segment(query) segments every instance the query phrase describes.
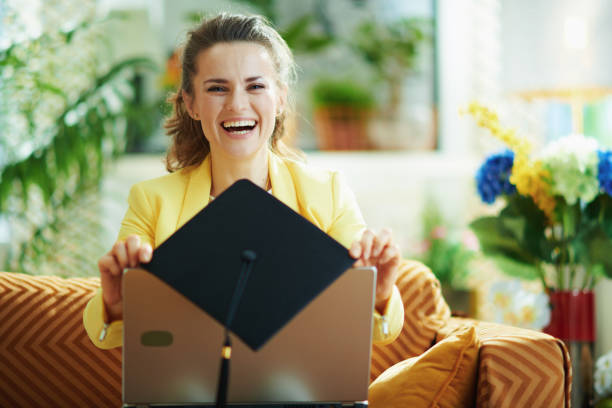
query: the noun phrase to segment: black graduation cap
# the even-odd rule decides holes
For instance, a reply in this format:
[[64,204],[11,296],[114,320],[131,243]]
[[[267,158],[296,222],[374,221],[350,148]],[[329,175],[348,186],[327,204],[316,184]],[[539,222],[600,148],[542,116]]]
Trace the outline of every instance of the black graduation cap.
[[[355,262],[346,248],[269,193],[247,180],[239,180],[231,186],[185,224],[155,250],[151,262],[142,266],[164,281],[222,324],[226,325],[232,297],[239,297],[234,316],[228,328],[255,351],[263,345],[313,299],[333,282]],[[254,254],[255,258],[247,278],[239,282],[244,275],[244,251],[252,251],[248,257]],[[233,295],[241,284],[242,295]]]

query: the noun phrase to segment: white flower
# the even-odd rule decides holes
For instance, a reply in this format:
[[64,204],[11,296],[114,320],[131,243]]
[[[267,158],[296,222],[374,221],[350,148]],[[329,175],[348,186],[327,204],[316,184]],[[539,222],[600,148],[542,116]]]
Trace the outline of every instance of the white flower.
[[601,397],[606,397],[612,393],[612,372],[608,371],[599,371],[599,370],[595,372],[594,379],[594,387],[597,394]]
[[543,293],[537,293],[528,292],[524,290],[520,290],[514,297],[514,309],[519,319],[519,326],[535,330],[541,330],[549,324],[550,320],[550,309],[548,305],[549,301],[547,295]]
[[609,352],[598,359],[596,363],[596,368],[600,370],[607,370],[612,372],[612,352]]
[[492,285],[489,294],[489,300],[493,305],[495,309],[495,322],[536,330],[540,330],[549,324],[550,320],[550,313],[548,296],[543,293],[533,293],[523,289],[520,280],[516,279],[511,281],[499,281]]
[[489,301],[498,309],[502,311],[510,308],[513,302],[513,294],[521,290],[521,285],[519,280],[513,280],[511,281],[499,281],[493,284],[489,292]]
[[612,395],[612,351],[600,357],[597,361],[595,365],[594,384],[595,389],[598,395],[603,398]]
[[570,135],[550,143],[544,148],[540,156],[544,166],[551,174],[552,188],[553,193],[563,196],[568,204],[573,205],[579,199],[586,203],[592,201],[599,192],[599,183],[597,177],[598,158],[597,154],[598,144],[594,138],[588,138],[583,135]]

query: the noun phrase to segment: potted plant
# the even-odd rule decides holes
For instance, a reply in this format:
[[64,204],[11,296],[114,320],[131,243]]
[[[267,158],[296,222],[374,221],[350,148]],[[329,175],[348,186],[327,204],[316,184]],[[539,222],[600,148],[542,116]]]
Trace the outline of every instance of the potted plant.
[[368,138],[368,124],[374,104],[374,99],[370,91],[359,84],[349,79],[340,79],[322,78],[316,82],[312,89],[311,95],[314,108],[314,119],[318,145],[321,150],[358,150],[369,149],[371,145]]
[[370,20],[358,25],[350,41],[351,48],[360,56],[372,70],[375,78],[386,97],[372,117],[370,134],[375,147],[385,149],[426,148],[430,149],[435,147],[435,140],[432,130],[428,131],[429,107],[422,109],[415,108],[409,115],[402,111],[403,99],[406,81],[410,75],[418,73],[422,60],[421,56],[432,39],[432,20],[424,18],[401,18],[385,24]]

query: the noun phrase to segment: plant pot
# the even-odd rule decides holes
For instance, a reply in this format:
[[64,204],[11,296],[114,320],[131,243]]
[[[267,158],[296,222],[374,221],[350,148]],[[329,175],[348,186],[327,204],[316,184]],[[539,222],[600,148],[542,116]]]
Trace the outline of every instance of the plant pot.
[[596,337],[594,291],[552,291],[550,295],[551,319],[550,323],[543,331],[564,341],[568,348],[570,354],[572,367],[571,406],[576,407],[592,407],[594,396],[593,380],[594,366],[594,342]]
[[368,136],[368,126],[370,115],[370,111],[366,109],[362,109],[348,106],[320,107],[315,110],[314,115],[318,147],[322,150],[363,150],[370,149],[371,145]]
[[380,150],[434,150],[436,147],[436,131],[431,109],[423,106],[412,107],[412,110],[401,115],[392,115],[379,112],[373,116],[369,123],[369,130],[370,138],[373,148]]

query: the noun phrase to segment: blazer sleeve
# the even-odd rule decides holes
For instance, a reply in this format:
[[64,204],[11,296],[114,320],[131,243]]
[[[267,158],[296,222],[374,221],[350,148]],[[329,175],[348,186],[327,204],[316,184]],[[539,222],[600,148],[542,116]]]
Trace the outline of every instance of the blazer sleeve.
[[[328,234],[349,249],[355,240],[359,239],[366,228],[365,222],[353,193],[338,173],[334,173],[332,178],[333,220]],[[394,286],[392,294],[388,301],[383,314],[374,311],[373,343],[381,345],[388,344],[394,341],[399,335],[402,329],[404,320],[404,308],[398,287]]]
[[[104,305],[102,295],[102,291],[100,288],[86,306],[83,315],[83,321],[86,332],[94,345],[103,349],[109,349],[122,346],[123,334],[123,320],[109,322]],[[123,240],[133,234],[139,235],[141,241],[154,245],[154,227],[155,213],[143,188],[140,184],[136,184],[131,188],[128,199],[129,206],[122,222],[120,231],[118,235],[118,240]]]

